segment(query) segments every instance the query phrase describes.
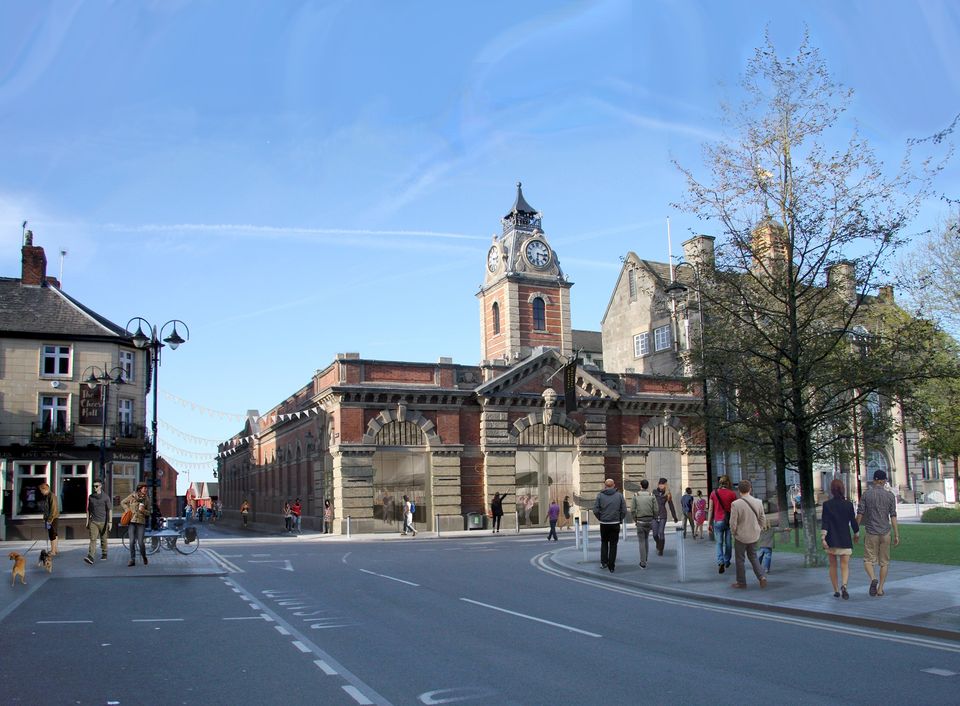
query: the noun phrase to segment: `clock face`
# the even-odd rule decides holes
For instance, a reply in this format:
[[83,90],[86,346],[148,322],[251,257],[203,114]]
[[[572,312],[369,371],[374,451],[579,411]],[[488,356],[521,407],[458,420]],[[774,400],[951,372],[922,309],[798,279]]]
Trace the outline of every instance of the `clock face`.
[[547,245],[543,242],[539,240],[532,240],[526,245],[525,252],[526,257],[529,262],[536,267],[541,268],[545,267],[550,262],[550,251]]
[[500,257],[500,252],[497,246],[490,247],[488,254],[487,265],[490,272],[495,272],[498,268]]

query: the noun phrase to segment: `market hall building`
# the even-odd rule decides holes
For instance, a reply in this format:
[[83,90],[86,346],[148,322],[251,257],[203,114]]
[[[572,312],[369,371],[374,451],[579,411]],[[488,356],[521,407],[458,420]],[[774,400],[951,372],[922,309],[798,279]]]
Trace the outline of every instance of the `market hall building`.
[[578,336],[597,337],[571,328],[571,282],[564,273],[543,229],[541,215],[526,202],[519,183],[515,200],[483,260],[479,300],[482,362],[466,366],[442,357],[436,364],[362,359],[358,353],[339,354],[306,385],[266,413],[250,412],[242,430],[219,446],[218,471],[226,516],[238,519],[241,502],[250,502],[250,522],[281,525],[283,502],[301,498],[304,526],[321,529],[325,500],[332,504],[334,532],[397,532],[401,526],[402,495],[415,500],[417,529],[461,530],[487,512],[494,492],[505,494],[503,528],[545,525],[548,504],[568,496],[576,514],[588,512],[606,477],[613,478],[619,488],[636,489],[640,479],[666,477],[677,496],[688,486],[706,491],[707,481],[701,418],[701,392],[695,380],[679,377],[607,373],[586,362],[576,365],[576,410],[565,412],[563,368],[578,348]]

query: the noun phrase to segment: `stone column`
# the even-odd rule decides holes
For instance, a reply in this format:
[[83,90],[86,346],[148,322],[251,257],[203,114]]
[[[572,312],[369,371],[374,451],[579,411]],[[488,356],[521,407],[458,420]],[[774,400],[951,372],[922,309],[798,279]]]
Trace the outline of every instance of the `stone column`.
[[436,531],[434,525],[435,514],[440,516],[440,531],[462,530],[464,526],[461,498],[461,489],[460,458],[464,447],[457,444],[430,449],[431,457],[431,516],[427,518],[427,525]]
[[509,432],[510,425],[507,411],[485,408],[481,415],[481,449],[484,454],[484,504],[485,512],[489,507],[490,500],[496,492],[507,495],[502,504],[504,516],[501,522],[501,529],[516,529],[516,445]]
[[639,484],[642,479],[646,478],[646,465],[649,448],[645,446],[631,445],[625,445],[621,448],[622,460],[622,467],[625,492],[631,493],[639,490]]
[[373,479],[374,475],[373,458],[375,447],[355,445],[341,445],[330,449],[333,459],[333,486],[332,490],[334,509],[334,531],[341,534],[346,534],[346,517],[351,516],[351,533],[372,533],[374,529],[373,508]]
[[698,489],[702,490],[706,497],[707,489],[707,475],[705,447],[701,446],[689,446],[680,450],[681,456],[681,476],[683,488],[678,489],[681,493],[686,487],[690,487],[695,495]]

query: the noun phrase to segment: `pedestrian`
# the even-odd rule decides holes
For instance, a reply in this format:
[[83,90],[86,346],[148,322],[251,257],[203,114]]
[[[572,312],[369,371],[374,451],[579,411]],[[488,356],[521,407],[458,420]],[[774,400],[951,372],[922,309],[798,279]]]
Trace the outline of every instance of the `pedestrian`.
[[693,504],[695,525],[694,528],[694,537],[698,539],[703,539],[703,525],[706,519],[706,501],[703,497],[702,490],[698,489],[696,497]]
[[756,549],[762,529],[766,523],[762,502],[751,495],[752,485],[749,480],[743,479],[738,483],[739,498],[732,503],[730,514],[730,528],[735,544],[736,580],[732,587],[740,589],[746,588],[745,553],[762,589],[768,584],[756,555]]
[[[869,596],[883,596],[890,556],[891,536],[891,526],[893,535],[893,546],[897,546],[900,542],[896,508],[896,496],[885,488],[887,477],[884,470],[876,470],[872,484],[861,496],[855,521],[865,529],[864,548],[864,568],[870,580]],[[879,565],[879,579],[875,571],[875,565]]]
[[240,512],[242,519],[242,524],[245,529],[248,525],[248,518],[250,510],[250,504],[245,498],[241,504],[240,508]]
[[650,535],[655,517],[659,511],[659,506],[657,500],[649,490],[649,481],[645,478],[640,481],[641,490],[636,493],[632,500],[632,511],[636,525],[640,556],[640,568],[646,568],[648,557],[648,544]]
[[692,536],[695,531],[693,515],[693,502],[694,498],[692,494],[692,489],[687,487],[681,499],[682,527],[682,533],[684,540],[687,536],[687,525],[689,524]]
[[667,507],[668,505],[674,522],[678,521],[669,487],[665,478],[660,478],[658,482],[658,487],[653,492],[654,497],[658,500],[658,512],[653,524],[653,532],[658,555],[663,555],[665,544],[665,531],[667,520]]
[[323,518],[324,528],[324,534],[328,534],[332,533],[332,523],[333,515],[331,503],[329,499],[325,499],[324,504]]
[[729,512],[733,502],[737,499],[735,494],[731,489],[731,482],[728,475],[722,475],[718,480],[718,488],[710,494],[710,500],[708,506],[708,526],[711,537],[716,539],[716,562],[718,566],[718,573],[724,574],[725,568],[729,568],[732,555],[732,546],[729,521]]
[[767,512],[768,507],[764,505],[766,523],[761,532],[760,538],[758,541],[758,558],[765,575],[769,575],[771,568],[773,551],[775,543],[775,528],[773,522]]
[[572,524],[571,520],[572,516],[572,508],[569,496],[564,496],[562,507],[562,511],[558,527],[570,529]]
[[502,494],[496,491],[490,503],[492,520],[492,533],[499,533],[503,514],[502,502],[506,498],[507,493]]
[[282,509],[282,513],[284,521],[285,532],[290,532],[292,524],[292,518],[291,507],[289,501],[285,501]]
[[185,520],[189,523],[191,521],[193,513],[193,507],[189,504],[185,504],[184,511]]
[[205,510],[204,506],[202,504],[198,504],[197,511],[197,518],[199,523],[203,523],[204,520]]
[[38,504],[41,511],[50,543],[50,549],[49,554],[56,557],[58,553],[58,526],[59,510],[57,497],[52,495],[50,491],[50,487],[48,483],[44,482],[37,486],[41,496]]
[[137,485],[135,492],[125,498],[121,502],[121,506],[124,511],[130,511],[132,515],[128,528],[128,535],[130,551],[130,558],[128,562],[128,567],[135,566],[137,548],[139,548],[144,566],[148,564],[145,545],[145,531],[147,523],[152,511],[151,503],[147,495],[147,484],[142,482]]
[[601,568],[607,568],[612,574],[615,570],[618,543],[621,523],[626,515],[626,504],[623,495],[616,490],[614,480],[607,478],[604,483],[604,489],[597,495],[593,511],[600,524],[601,550],[600,548]]
[[293,527],[297,532],[298,534],[302,534],[301,523],[302,504],[300,498],[297,497],[291,507]]
[[[830,484],[831,498],[824,502],[822,508],[821,534],[822,544],[828,556],[829,566],[829,574],[834,591],[834,598],[849,599],[847,587],[849,568],[849,560],[852,553],[852,544],[859,542],[859,526],[852,502],[845,497],[845,489],[842,479],[833,479]],[[838,585],[838,562],[840,566],[840,576]],[[854,535],[851,541],[851,528]]]
[[403,526],[402,535],[407,535],[408,529],[415,538],[417,532],[413,524],[414,520],[415,504],[409,499],[407,495],[402,495],[403,503],[404,522]]
[[112,504],[110,499],[102,490],[103,485],[101,480],[95,480],[92,485],[94,491],[88,496],[87,507],[86,527],[89,535],[88,553],[84,559],[85,562],[92,565],[94,561],[95,552],[98,540],[101,548],[101,560],[106,560],[108,556],[108,534],[112,525]]
[[556,529],[561,510],[558,503],[555,498],[550,505],[547,514],[550,527],[548,535],[548,542],[551,538],[555,541],[558,541]]
[[216,518],[218,521],[222,519],[222,515],[223,505],[222,501],[218,499],[216,503]]

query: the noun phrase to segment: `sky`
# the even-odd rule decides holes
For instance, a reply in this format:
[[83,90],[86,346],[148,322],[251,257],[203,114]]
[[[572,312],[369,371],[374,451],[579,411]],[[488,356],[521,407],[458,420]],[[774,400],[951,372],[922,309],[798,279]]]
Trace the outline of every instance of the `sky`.
[[[0,276],[19,276],[23,220],[47,253],[49,275],[62,275],[63,290],[121,326],[137,315],[157,325],[176,318],[189,326],[189,343],[164,353],[159,378],[159,450],[181,473],[180,482],[212,480],[217,443],[240,431],[246,410],[266,411],[304,385],[340,351],[372,359],[477,364],[481,353],[476,292],[483,279],[486,251],[522,180],[527,201],[542,212],[545,234],[572,282],[572,327],[597,331],[625,253],[666,262],[669,217],[673,244],[711,228],[676,207],[685,186],[674,161],[705,176],[702,146],[725,137],[720,104],[740,98],[739,78],[767,31],[781,56],[795,52],[806,28],[836,79],[856,92],[842,125],[858,129],[888,166],[897,166],[907,141],[942,130],[960,111],[960,5],[951,0],[762,2],[491,0],[467,2],[369,0],[322,2],[36,0],[0,3]],[[935,198],[923,205],[916,231],[943,221],[950,209]],[[960,195],[960,169],[954,159],[940,177],[941,190]]]

